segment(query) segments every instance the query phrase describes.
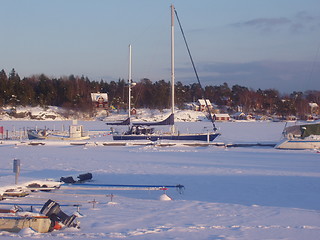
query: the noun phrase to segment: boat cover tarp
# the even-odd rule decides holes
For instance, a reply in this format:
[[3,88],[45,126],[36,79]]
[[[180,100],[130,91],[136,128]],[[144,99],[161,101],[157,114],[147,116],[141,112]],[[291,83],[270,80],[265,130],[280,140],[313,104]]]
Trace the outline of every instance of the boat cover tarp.
[[311,135],[320,135],[320,123],[316,123],[318,124],[310,124],[291,126],[286,128],[285,130],[287,134],[292,134],[295,136],[300,136],[303,138],[307,137]]
[[287,134],[291,134],[295,136],[301,136],[301,134],[300,125],[296,125],[294,126],[286,127],[285,129],[285,133]]
[[303,138],[307,137],[311,135],[320,135],[320,123],[318,124],[314,124],[302,125],[300,126],[301,130],[301,137]]
[[138,125],[153,126],[158,125],[174,125],[174,114],[172,113],[169,117],[162,121],[156,122],[141,122],[135,123],[137,122],[132,123],[132,124],[137,126]]
[[124,120],[119,122],[108,122],[105,124],[110,125],[130,125],[130,118],[128,118]]

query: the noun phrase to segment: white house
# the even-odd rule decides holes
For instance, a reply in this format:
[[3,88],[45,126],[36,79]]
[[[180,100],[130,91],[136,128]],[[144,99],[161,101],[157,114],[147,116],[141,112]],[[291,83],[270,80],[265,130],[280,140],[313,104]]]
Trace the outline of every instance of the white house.
[[198,104],[198,109],[195,110],[200,111],[207,111],[207,105],[210,111],[214,108],[213,107],[209,99],[198,99],[197,106]]

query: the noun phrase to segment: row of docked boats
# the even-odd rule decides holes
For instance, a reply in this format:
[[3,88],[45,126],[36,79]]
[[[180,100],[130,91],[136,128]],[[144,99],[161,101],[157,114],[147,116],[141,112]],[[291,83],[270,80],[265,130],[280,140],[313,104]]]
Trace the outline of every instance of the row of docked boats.
[[[126,131],[121,133],[113,132],[113,140],[147,140],[156,141],[166,139],[164,140],[195,141],[205,141],[210,142],[220,135],[217,131],[211,113],[208,113],[213,124],[213,131],[208,131],[203,133],[187,134],[182,134],[178,132],[175,132],[174,121],[174,83],[175,79],[174,58],[174,15],[176,15],[181,31],[182,29],[176,10],[172,4],[171,9],[171,108],[172,106],[171,115],[166,119],[159,122],[145,122],[141,123],[131,122],[130,114],[131,112],[131,88],[135,85],[132,81],[131,76],[131,45],[129,45],[129,54],[128,95],[128,118],[123,121],[112,123],[106,123],[109,125],[128,125],[129,129]],[[320,149],[320,124],[308,124],[293,127],[289,127],[284,130],[283,140],[276,145],[275,148],[280,149]],[[171,125],[171,131],[167,133],[156,133],[153,128],[149,128],[156,125]],[[186,39],[182,30],[182,34],[198,81],[201,86],[189,49]],[[205,101],[206,105],[207,101]],[[207,109],[209,109],[207,105]]]
[[[212,133],[208,132],[191,134],[191,133],[186,134],[182,133],[171,133],[155,132],[154,128],[150,128],[148,124],[153,125],[153,123],[143,123],[148,125],[146,127],[139,123],[133,122],[130,128],[126,131],[119,134],[118,132],[112,132],[112,137],[116,142],[110,144],[116,145],[117,140],[127,141],[136,140],[147,140],[151,142],[159,142],[157,140],[198,142],[200,141],[210,143],[221,133]],[[274,145],[276,149],[320,149],[320,122],[312,123],[298,124],[291,126],[285,127],[282,134],[283,134],[282,139]],[[47,129],[45,134],[43,130],[28,130],[28,136],[30,140],[53,140],[74,141],[72,145],[83,145],[83,142],[76,142],[79,140],[90,140],[88,133],[84,134],[82,125],[72,125],[70,128],[70,132],[66,134],[60,134],[55,132],[51,132]],[[171,114],[166,121],[174,116]],[[112,123],[106,123],[112,125],[117,125]],[[79,133],[74,134],[74,130]]]
[[[132,81],[131,72],[131,45],[129,45],[128,97],[128,118],[120,122],[106,123],[109,125],[124,125],[128,126],[128,130],[120,133],[118,132],[112,132],[113,140],[121,140],[125,141],[132,140],[145,140],[156,141],[161,140],[184,141],[204,141],[209,142],[214,140],[220,135],[215,126],[214,120],[210,116],[213,126],[213,130],[200,133],[181,133],[175,129],[174,120],[175,109],[174,111],[175,75],[174,50],[174,20],[176,15],[181,31],[182,29],[176,10],[172,4],[171,9],[171,90],[171,114],[165,120],[157,122],[132,122],[130,114],[131,112],[131,88],[135,85]],[[296,126],[286,128],[283,133],[284,135],[283,139],[274,148],[281,149],[315,149],[320,148],[320,124],[306,124],[302,125]],[[47,130],[38,130],[34,129],[28,131],[28,135],[29,139],[48,140],[86,140],[90,138],[83,130],[83,126],[75,124],[71,125],[68,133],[61,133],[51,132]],[[156,132],[152,126],[166,125],[170,126],[170,131],[164,132]],[[192,64],[193,62],[183,31],[182,32]],[[193,63],[193,65],[199,84],[201,85]]]

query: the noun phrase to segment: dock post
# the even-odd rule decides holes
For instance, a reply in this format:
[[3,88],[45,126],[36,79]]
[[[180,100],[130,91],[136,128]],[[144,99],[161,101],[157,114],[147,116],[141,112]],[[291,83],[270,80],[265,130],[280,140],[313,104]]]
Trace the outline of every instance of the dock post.
[[18,182],[18,178],[20,174],[20,159],[14,159],[13,162],[13,171],[15,174],[15,183],[17,186]]

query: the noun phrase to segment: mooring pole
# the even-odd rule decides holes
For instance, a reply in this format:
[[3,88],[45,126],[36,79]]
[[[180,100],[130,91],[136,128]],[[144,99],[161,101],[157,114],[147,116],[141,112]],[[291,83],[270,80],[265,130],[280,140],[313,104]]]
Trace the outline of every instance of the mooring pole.
[[17,186],[18,182],[18,178],[20,174],[20,159],[14,159],[13,162],[13,171],[15,174],[15,183]]

